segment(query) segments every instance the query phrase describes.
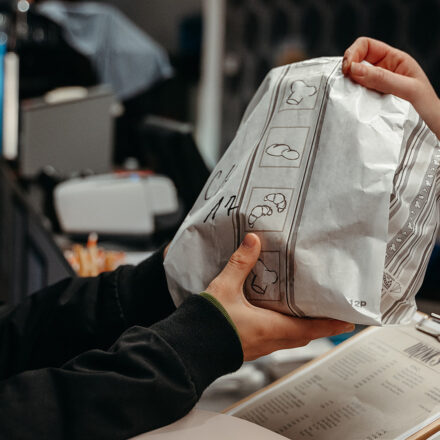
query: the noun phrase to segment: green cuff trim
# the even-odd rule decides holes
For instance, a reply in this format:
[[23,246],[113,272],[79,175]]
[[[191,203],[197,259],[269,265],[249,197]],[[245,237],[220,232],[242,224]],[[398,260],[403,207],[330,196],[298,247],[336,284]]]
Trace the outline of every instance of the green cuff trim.
[[220,302],[213,296],[207,292],[202,292],[200,295],[210,302],[222,313],[234,330],[241,344],[241,339],[238,330],[230,316],[226,310]]

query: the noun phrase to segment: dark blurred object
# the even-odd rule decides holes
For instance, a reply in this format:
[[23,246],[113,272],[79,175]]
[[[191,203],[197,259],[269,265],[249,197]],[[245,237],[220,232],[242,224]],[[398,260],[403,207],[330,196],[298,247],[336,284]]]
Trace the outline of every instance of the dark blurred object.
[[40,96],[55,88],[72,85],[85,86],[90,86],[98,83],[97,76],[88,59],[69,46],[62,35],[62,30],[59,26],[48,19],[38,14],[32,6],[21,19],[24,20],[19,32],[15,29],[16,23],[16,12],[9,2],[2,2],[0,6],[0,12],[10,20],[9,33],[9,48],[15,51],[20,56],[20,99]]
[[440,20],[440,2],[436,0],[408,0],[404,1],[384,0],[336,0],[332,1],[298,0],[287,1],[279,0],[226,0],[225,61],[234,61],[234,69],[226,69],[224,82],[222,146],[226,148],[234,137],[245,108],[269,69],[276,65],[280,47],[291,41],[295,40],[301,43],[308,58],[323,56],[342,56],[345,50],[357,37],[365,35],[382,40],[411,54],[423,67],[438,93],[440,94],[440,28],[438,24]]
[[41,209],[50,222],[52,231],[56,233],[61,233],[61,228],[56,213],[53,194],[54,194],[55,187],[65,179],[51,167],[44,168],[35,180],[35,182],[29,183],[29,186],[34,185],[41,195]]
[[142,131],[142,120],[148,115],[152,114],[174,119],[179,120],[185,120],[187,113],[187,89],[181,85],[181,80],[177,77],[162,81],[154,86],[150,89],[124,102],[124,113],[116,121],[116,137],[114,157],[114,162],[121,165],[127,157],[139,158],[139,152],[142,143],[140,131]]
[[303,46],[300,41],[293,40],[289,41],[286,41],[281,44],[278,49],[278,53],[274,59],[275,66],[282,66],[288,64],[299,62],[306,60],[307,56]]
[[420,290],[418,294],[418,298],[422,298],[435,301],[440,301],[440,244],[437,244],[434,249],[429,262],[424,281]]
[[149,117],[143,121],[141,128],[141,135],[142,147],[140,151],[140,161],[142,166],[147,167],[160,174],[168,176],[175,184],[179,197],[183,200],[185,207],[185,214],[189,211],[202,189],[210,173],[199,152],[193,138],[191,125],[168,120],[156,117]]
[[149,89],[134,97],[124,101],[125,113],[117,120],[117,137],[115,155],[115,162],[121,164],[128,157],[134,157],[139,159],[140,152],[143,148],[143,120],[149,114],[179,121],[187,121],[191,113],[191,88],[196,86],[200,77],[200,68],[202,36],[202,17],[197,13],[183,19],[179,26],[179,42],[177,52],[170,55],[171,63],[174,70],[174,77],[159,82]]
[[191,84],[197,83],[200,77],[200,65],[202,46],[203,22],[200,14],[195,14],[183,19],[179,26],[179,46],[178,57],[173,59],[180,76]]
[[0,301],[14,305],[30,294],[48,285],[56,282],[68,276],[74,276],[74,272],[53,239],[51,232],[47,229],[42,219],[29,204],[26,198],[19,188],[13,175],[5,164],[0,160]]

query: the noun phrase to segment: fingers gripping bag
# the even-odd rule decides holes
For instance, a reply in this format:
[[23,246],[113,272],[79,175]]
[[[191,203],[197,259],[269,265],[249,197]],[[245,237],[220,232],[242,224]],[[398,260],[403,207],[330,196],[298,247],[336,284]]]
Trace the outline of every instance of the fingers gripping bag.
[[249,301],[256,305],[296,316],[336,318],[356,323],[379,325],[408,323],[416,310],[414,298],[422,282],[430,254],[434,245],[439,214],[439,170],[440,155],[439,142],[409,103],[391,95],[382,95],[354,83],[341,73],[341,58],[319,58],[274,69],[268,74],[246,111],[235,138],[211,175],[198,199],[173,240],[164,263],[169,287],[177,306],[186,296],[203,291],[222,269],[247,233],[254,232],[260,237],[262,245],[261,256],[245,282],[244,291]]

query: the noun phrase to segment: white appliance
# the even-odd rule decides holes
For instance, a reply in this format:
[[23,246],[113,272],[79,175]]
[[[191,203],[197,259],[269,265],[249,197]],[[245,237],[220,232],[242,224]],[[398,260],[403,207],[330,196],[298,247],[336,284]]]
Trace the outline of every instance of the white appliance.
[[125,173],[121,175],[115,174],[73,179],[62,183],[56,187],[54,195],[57,214],[61,226],[64,232],[74,234],[84,234],[92,231],[102,234],[130,236],[128,235],[138,235],[147,236],[155,232],[155,217],[176,214],[179,210],[179,204],[176,189],[172,181],[167,177],[159,175],[154,175],[143,177],[136,173]]

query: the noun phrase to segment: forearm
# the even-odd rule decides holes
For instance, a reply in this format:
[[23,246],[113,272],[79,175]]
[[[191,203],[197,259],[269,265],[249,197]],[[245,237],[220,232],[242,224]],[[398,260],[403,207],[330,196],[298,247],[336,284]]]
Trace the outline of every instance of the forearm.
[[440,140],[440,100],[436,95],[426,102],[423,101],[414,103],[414,106],[419,113],[422,118],[437,137]]
[[174,309],[166,284],[161,251],[136,267],[126,266],[94,278],[75,278],[65,280],[30,297],[23,303],[0,318],[0,379],[22,371],[50,366],[58,366],[82,352],[95,348],[107,349],[125,329],[137,324],[148,326],[170,314]]
[[124,439],[170,423],[185,415],[194,405],[206,387],[219,376],[234,371],[241,365],[243,356],[239,339],[227,320],[216,307],[200,296],[194,296],[182,304],[180,308],[166,319],[149,328],[137,326],[126,331],[110,349],[90,351],[79,356],[58,369],[43,369],[24,373],[0,383],[0,400],[4,403],[0,412],[0,438],[52,438],[93,439],[97,438]]

